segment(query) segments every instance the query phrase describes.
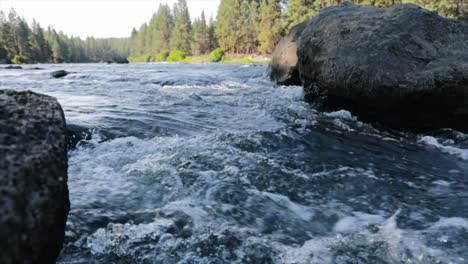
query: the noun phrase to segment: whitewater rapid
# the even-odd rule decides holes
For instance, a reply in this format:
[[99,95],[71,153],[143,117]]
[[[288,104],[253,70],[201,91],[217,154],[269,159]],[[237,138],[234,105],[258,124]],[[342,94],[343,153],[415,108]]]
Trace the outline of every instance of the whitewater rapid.
[[[33,65],[44,70],[0,70],[0,88],[29,89],[57,97],[64,109],[68,123],[84,128],[92,134],[92,139],[80,142],[76,148],[69,151],[69,182],[71,209],[67,225],[66,242],[58,263],[468,263],[468,135],[448,129],[424,134],[404,133],[361,122],[347,111],[320,113],[304,102],[302,87],[275,86],[264,77],[265,65],[215,64],[151,64],[123,65],[73,64],[69,65]],[[62,79],[53,79],[47,73],[57,69],[64,69],[74,73]]]

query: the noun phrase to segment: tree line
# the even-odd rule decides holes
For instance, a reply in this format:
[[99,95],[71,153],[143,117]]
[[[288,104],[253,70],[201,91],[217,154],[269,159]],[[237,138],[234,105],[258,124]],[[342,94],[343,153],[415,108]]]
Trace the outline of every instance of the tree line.
[[[186,0],[179,0],[172,8],[167,4],[161,4],[148,23],[141,25],[139,29],[133,29],[130,38],[120,38],[100,39],[89,37],[84,40],[58,32],[49,26],[46,31],[34,20],[31,26],[12,9],[7,17],[0,11],[0,59],[6,58],[19,62],[93,62],[108,61],[115,57],[129,57],[135,61],[149,61],[166,60],[170,51],[178,51],[177,55],[204,55],[218,48],[228,53],[247,54],[271,54],[277,42],[294,26],[314,16],[323,8],[339,4],[343,0],[221,0],[216,17],[208,20],[203,13],[192,22]],[[386,7],[399,3],[414,3],[447,17],[468,19],[468,6],[464,0],[351,0],[352,3]]]
[[13,61],[15,63],[61,63],[66,62],[70,63],[107,61],[117,57],[127,58],[129,54],[129,42],[128,38],[120,38],[100,39],[89,37],[84,40],[78,37],[69,36],[50,27],[45,30],[35,21],[30,25],[12,9],[7,16],[2,12],[0,12],[0,59]]
[[[132,57],[136,57],[148,61],[155,57],[158,53],[169,50],[178,50],[190,55],[198,55],[205,54],[219,47],[229,53],[252,54],[256,53],[271,54],[276,44],[286,32],[294,26],[314,16],[323,8],[339,4],[342,0],[221,0],[216,19],[211,18],[208,23],[203,12],[199,18],[191,22],[186,0],[179,0],[172,9],[166,4],[161,4],[149,22],[142,25],[139,30],[133,29],[131,36],[130,53]],[[466,0],[351,0],[356,4],[362,4],[383,7],[388,7],[398,3],[413,3],[430,10],[435,11],[444,16],[454,18],[468,18],[468,6],[464,4]]]

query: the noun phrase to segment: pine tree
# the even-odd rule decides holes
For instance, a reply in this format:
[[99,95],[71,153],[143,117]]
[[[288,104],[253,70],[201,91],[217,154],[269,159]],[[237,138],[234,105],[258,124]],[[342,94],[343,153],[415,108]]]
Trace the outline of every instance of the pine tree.
[[215,23],[212,16],[211,18],[210,16],[210,20],[208,28],[209,46],[209,50],[210,52],[214,50],[219,47],[218,42],[216,37],[215,28]]
[[189,12],[186,0],[178,0],[178,2],[174,7],[174,14],[175,22],[174,27],[172,32],[170,45],[173,50],[179,50],[187,54],[191,54],[191,24]]
[[155,54],[163,51],[164,50],[170,50],[170,41],[172,32],[174,25],[174,23],[170,8],[167,4],[161,4],[157,12],[155,20],[155,24],[153,38],[153,42]]
[[148,27],[146,23],[140,27],[137,40],[137,56],[142,56],[146,54],[146,39]]
[[55,30],[50,27],[49,27],[46,34],[46,38],[50,45],[52,54],[51,59],[54,63],[59,63],[66,62],[68,59],[68,51],[65,43],[61,40],[59,35]]
[[31,33],[31,31],[28,25],[24,19],[20,19],[17,26],[16,30],[17,42],[19,53],[18,55],[27,57],[31,57],[31,49],[29,40]]
[[203,11],[200,18],[201,19],[196,19],[193,24],[193,34],[192,51],[193,55],[198,55],[205,54],[209,52],[209,32],[208,25],[207,27],[205,16]]
[[[139,55],[138,48],[138,31],[134,28],[133,28],[131,33],[130,42],[130,55],[131,57],[135,57]],[[90,43],[91,42],[87,40],[88,52],[90,52],[91,52]],[[90,57],[90,54],[88,53],[88,57]],[[94,57],[93,55],[92,57]]]
[[285,18],[287,25],[287,29],[290,29],[296,25],[300,23],[309,19],[315,15],[314,5],[314,1],[312,0],[289,0],[287,7],[287,12]]
[[240,47],[240,53],[250,54],[256,51],[258,43],[257,38],[257,9],[258,11],[257,3],[254,1],[243,0],[241,7],[241,14],[239,23],[241,36]]
[[216,27],[216,34],[219,46],[227,52],[232,52],[237,53],[239,49],[238,45],[241,41],[241,37],[239,33],[241,29],[239,23],[239,19],[241,16],[241,0],[221,0],[220,7],[219,5]]
[[277,0],[262,0],[259,10],[258,27],[258,39],[260,43],[259,51],[269,54],[272,52],[276,44],[280,39],[283,33],[283,29],[281,23],[281,11],[280,6]]
[[43,30],[38,23],[34,20],[33,19],[32,28],[32,33],[29,40],[31,49],[31,58],[33,61],[40,62],[46,62],[50,59],[51,53],[50,48],[44,36],[44,32]]
[[19,54],[19,52],[16,44],[16,40],[15,36],[14,29],[11,24],[8,22],[3,25],[3,29],[2,32],[4,49],[5,49],[8,55],[6,56],[11,60],[14,56]]

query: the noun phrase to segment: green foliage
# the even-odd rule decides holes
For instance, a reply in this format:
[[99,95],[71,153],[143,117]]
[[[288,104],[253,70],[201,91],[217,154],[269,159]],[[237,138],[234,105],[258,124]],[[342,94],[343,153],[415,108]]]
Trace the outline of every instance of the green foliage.
[[208,53],[209,51],[210,42],[209,29],[208,25],[206,23],[204,12],[202,12],[201,17],[200,19],[196,18],[193,24],[193,31],[192,54],[194,55],[200,55]]
[[260,43],[259,51],[264,53],[271,54],[275,46],[282,36],[283,32],[281,21],[281,9],[279,4],[277,0],[262,0],[259,10],[259,18],[258,29],[258,39]]
[[174,11],[175,22],[170,41],[170,45],[172,50],[179,50],[187,54],[191,54],[192,29],[189,12],[186,0],[179,0],[174,6]]
[[12,8],[7,18],[3,12],[0,12],[0,49],[6,53],[5,58],[14,60],[20,63],[40,62],[38,63],[51,62],[59,63],[64,62],[93,62],[106,61],[116,57],[128,57],[129,43],[128,39],[100,39],[88,38],[85,40],[75,37],[70,37],[61,32],[57,32],[50,26],[46,31],[34,20],[30,27],[25,19],[20,17]]
[[13,63],[16,64],[23,64],[32,63],[31,59],[29,57],[21,55],[15,55],[13,59],[12,60]]
[[286,15],[285,18],[287,26],[287,29],[290,29],[296,25],[311,18],[312,17],[316,14],[316,10],[314,8],[314,1],[312,0],[289,0],[288,2]]
[[218,11],[215,32],[219,45],[224,51],[230,52],[237,53],[238,44],[240,43],[241,39],[240,29],[241,13],[241,0],[221,0],[221,2]]
[[224,60],[225,54],[224,50],[220,48],[218,48],[216,49],[210,53],[210,62],[220,62]]
[[152,51],[153,49],[154,54],[160,53],[161,51],[170,49],[169,43],[174,25],[174,21],[170,7],[166,4],[161,4],[154,18],[154,22],[150,24],[150,29],[153,33],[153,46]]
[[168,58],[170,54],[170,51],[169,50],[165,50],[161,52],[156,56],[156,61],[161,62],[167,61]]
[[143,55],[145,56],[134,57],[130,57],[128,58],[129,62],[136,63],[141,63],[154,62],[155,60],[156,59],[152,56],[150,55]]
[[172,51],[171,52],[167,58],[167,61],[170,62],[181,62],[186,58],[186,54],[182,51],[176,50]]
[[[83,39],[69,36],[50,27],[45,30],[35,21],[30,25],[13,10],[6,15],[0,11],[0,58],[22,62],[26,61],[31,62],[52,62],[56,63],[67,62],[99,62],[108,61],[116,57],[123,58],[130,57],[131,62],[149,62],[166,60],[169,55],[167,50],[181,51],[184,55],[170,58],[175,61],[206,61],[210,58],[203,55],[220,48],[228,54],[270,54],[279,40],[288,30],[318,13],[322,8],[338,4],[342,0],[220,0],[216,21],[212,17],[208,24],[203,12],[192,24],[186,0],[178,0],[173,9],[166,4],[161,4],[149,22],[144,24],[137,30],[133,28],[130,38],[114,38],[102,39],[90,37]],[[447,17],[468,19],[468,0],[350,0],[356,4],[363,4],[386,7],[402,2],[416,4]],[[197,55],[186,59],[185,55]],[[240,59],[243,63],[249,59]]]

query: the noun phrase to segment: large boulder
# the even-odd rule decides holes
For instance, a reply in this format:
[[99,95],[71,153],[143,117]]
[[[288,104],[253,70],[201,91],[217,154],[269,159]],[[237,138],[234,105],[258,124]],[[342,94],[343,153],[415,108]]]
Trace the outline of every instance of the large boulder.
[[346,3],[338,6],[324,9],[312,20],[302,34],[298,51],[299,61],[299,69],[304,88],[306,100],[325,110],[347,109],[364,121],[376,121],[394,128],[422,131],[448,127],[468,132],[468,22],[443,18],[434,13],[411,4],[400,4],[387,9]]
[[297,66],[298,59],[297,56],[297,51],[298,41],[303,31],[307,26],[310,21],[306,21],[299,24],[292,28],[288,34],[280,40],[280,41],[276,46],[272,56],[271,62],[268,68],[268,74],[271,80],[281,85],[302,85]]
[[29,91],[21,92],[10,90],[0,90],[0,249],[0,263],[4,264],[23,263],[54,263],[61,250],[64,238],[65,225],[70,206],[67,185],[67,155],[66,126],[63,112],[57,100],[51,97],[34,93]]

